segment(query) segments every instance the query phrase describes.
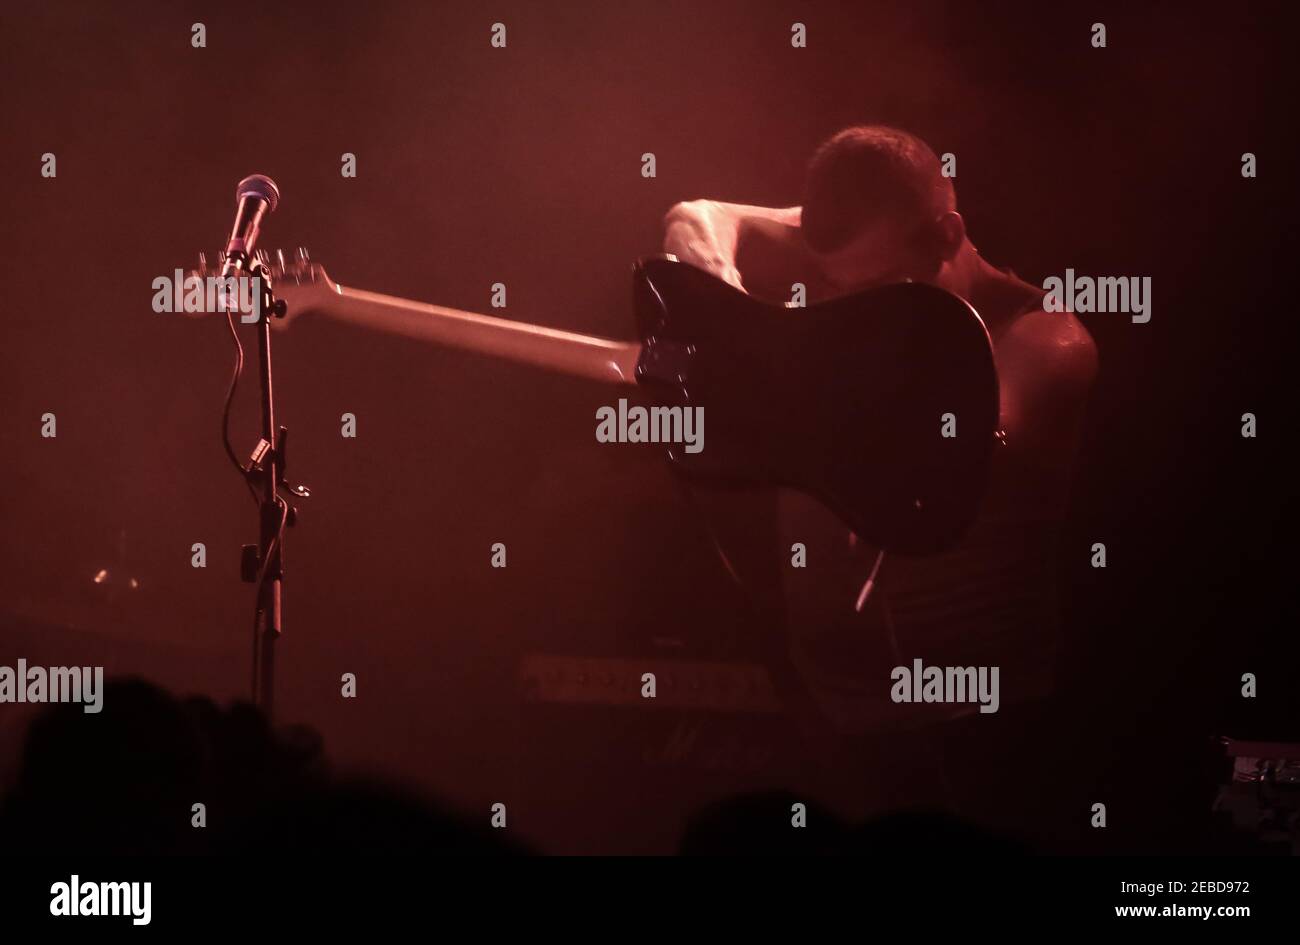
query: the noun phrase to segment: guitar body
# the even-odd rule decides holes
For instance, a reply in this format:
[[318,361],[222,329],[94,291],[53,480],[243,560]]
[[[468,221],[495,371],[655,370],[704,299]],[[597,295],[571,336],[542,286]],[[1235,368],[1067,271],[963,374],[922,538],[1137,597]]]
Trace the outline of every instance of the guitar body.
[[[984,494],[998,422],[999,390],[990,339],[982,322],[966,301],[935,287],[911,283],[882,287],[799,309],[764,304],[696,268],[663,256],[640,260],[634,270],[636,315],[643,342],[636,380],[654,387],[663,402],[704,409],[704,449],[692,455],[676,444],[668,449],[671,461],[685,475],[722,483],[783,485],[815,496],[865,541],[892,552],[923,554],[938,552],[958,541],[974,518]],[[956,436],[944,436],[945,414],[951,415]]]

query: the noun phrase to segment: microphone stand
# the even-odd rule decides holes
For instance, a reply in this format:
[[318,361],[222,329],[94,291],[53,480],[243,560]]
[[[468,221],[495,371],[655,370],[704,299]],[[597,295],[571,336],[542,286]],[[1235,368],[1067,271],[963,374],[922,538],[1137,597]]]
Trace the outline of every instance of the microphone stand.
[[285,315],[287,305],[274,297],[268,268],[255,256],[246,272],[249,277],[259,277],[262,291],[260,315],[257,323],[261,396],[261,437],[253,452],[246,474],[261,492],[259,544],[242,546],[241,575],[245,582],[257,584],[257,606],[253,640],[252,693],[254,702],[270,720],[273,710],[275,645],[283,631],[282,599],[283,581],[283,543],[285,530],[296,522],[297,512],[279,493],[280,486],[287,486],[284,480],[288,431],[285,427],[276,428],[273,395],[270,319]]

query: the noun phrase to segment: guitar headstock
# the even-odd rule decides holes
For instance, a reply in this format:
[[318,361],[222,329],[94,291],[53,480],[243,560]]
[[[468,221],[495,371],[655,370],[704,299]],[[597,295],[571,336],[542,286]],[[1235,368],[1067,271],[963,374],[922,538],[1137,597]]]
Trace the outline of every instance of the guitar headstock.
[[[285,317],[272,319],[272,326],[284,326],[298,316],[307,312],[321,309],[340,288],[320,264],[313,262],[305,248],[300,247],[292,253],[281,250],[271,251],[259,250],[254,254],[265,273],[269,275],[275,297],[286,303]],[[200,253],[198,266],[187,274],[202,278],[220,276],[225,260],[225,251],[216,254],[214,262],[210,262],[205,254]]]

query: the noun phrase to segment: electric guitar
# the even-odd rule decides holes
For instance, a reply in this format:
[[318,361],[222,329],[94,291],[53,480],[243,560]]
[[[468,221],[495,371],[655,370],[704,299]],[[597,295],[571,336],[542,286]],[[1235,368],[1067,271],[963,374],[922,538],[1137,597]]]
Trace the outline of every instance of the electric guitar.
[[[260,256],[288,317],[273,319],[273,325],[313,314],[430,343],[478,352],[616,386],[641,388],[652,403],[702,409],[708,427],[703,449],[691,454],[680,444],[667,444],[668,459],[685,475],[723,482],[791,487],[814,496],[866,542],[893,552],[927,555],[959,541],[983,499],[998,417],[998,383],[989,336],[979,316],[966,301],[932,286],[909,283],[886,286],[799,308],[766,304],[669,255],[643,258],[633,265],[634,313],[639,342],[615,340],[558,330],[344,287],[300,250],[294,258]],[[196,275],[214,275],[203,266]]]

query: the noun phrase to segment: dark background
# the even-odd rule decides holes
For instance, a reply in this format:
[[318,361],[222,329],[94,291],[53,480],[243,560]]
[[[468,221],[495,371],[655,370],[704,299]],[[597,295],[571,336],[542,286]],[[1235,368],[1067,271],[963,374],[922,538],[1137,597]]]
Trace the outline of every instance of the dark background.
[[[153,314],[151,281],[224,244],[237,180],[258,171],[279,182],[283,204],[264,228],[263,247],[304,245],[343,284],[486,311],[492,282],[508,284],[508,318],[631,338],[630,261],[659,247],[663,211],[694,196],[780,206],[798,203],[804,162],[819,139],[855,121],[896,123],[957,156],[959,204],[982,255],[1034,282],[1064,271],[1153,277],[1153,320],[1084,315],[1102,361],[1070,521],[1069,647],[1058,739],[1080,797],[1109,800],[1112,828],[1089,849],[1185,849],[1208,805],[1202,751],[1210,734],[1297,739],[1291,410],[1294,112],[1289,90],[1294,26],[1286,4],[679,3],[629,4],[6,4],[0,38],[4,295],[0,379],[0,609],[5,615],[0,662],[93,663],[222,700],[246,695],[252,594],[237,578],[238,546],[256,539],[254,512],[221,450],[218,420],[233,356],[223,323]],[[522,834],[549,850],[670,849],[682,814],[711,792],[748,786],[745,777],[678,769],[655,780],[636,771],[640,719],[626,710],[551,719],[518,702],[513,678],[520,653],[646,654],[667,628],[693,655],[727,655],[711,632],[735,617],[707,548],[663,467],[647,455],[593,443],[593,409],[613,395],[592,385],[327,323],[299,322],[277,341],[277,409],[292,432],[289,478],[315,490],[289,540],[285,638],[279,653],[280,718],[316,727],[337,763],[400,778],[475,813],[504,800]],[[256,439],[255,377],[246,372],[234,432],[241,455]],[[0,705],[0,736],[11,749],[21,735],[24,708]],[[357,673],[360,698],[339,699],[340,673]],[[493,541],[508,544],[509,568],[487,567]],[[1091,542],[1107,543],[1108,568],[1087,567]],[[790,48],[790,23],[807,23],[810,48]],[[1245,671],[1259,675],[1260,698],[1239,697]],[[358,416],[358,439],[339,438],[341,413]],[[1259,438],[1239,436],[1243,411],[1259,416]],[[1242,152],[1258,155],[1258,179],[1240,177]],[[1107,24],[1108,49],[1090,47],[1091,23]],[[57,414],[58,439],[41,439],[39,417]],[[358,178],[340,177],[341,153],[357,154]],[[194,541],[208,546],[207,570],[189,566]],[[207,24],[207,49],[190,48],[193,22]],[[39,176],[45,151],[57,154],[58,178]],[[508,48],[488,45],[496,21],[507,24]],[[644,151],[657,154],[657,179],[639,174]]]

